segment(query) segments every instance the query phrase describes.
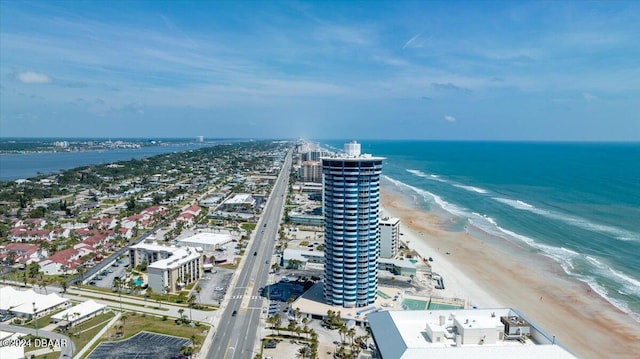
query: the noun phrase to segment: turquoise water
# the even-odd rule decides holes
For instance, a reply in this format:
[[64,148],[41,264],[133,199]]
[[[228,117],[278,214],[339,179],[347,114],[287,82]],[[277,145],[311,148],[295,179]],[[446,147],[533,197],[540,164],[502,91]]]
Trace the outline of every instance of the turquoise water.
[[419,300],[413,299],[404,299],[402,302],[402,307],[406,310],[423,310],[427,309],[428,302],[426,301]]
[[[526,244],[530,248],[554,259],[563,267],[566,273],[589,284],[591,288],[640,321],[640,196],[640,144],[576,143],[436,142],[408,141],[361,141],[363,152],[386,157],[383,167],[383,184],[415,199],[420,207],[447,218],[447,230],[460,231],[473,227],[508,240]],[[321,145],[334,150],[342,148],[343,141],[321,141]]]
[[141,278],[137,278],[133,280],[134,285],[138,286],[142,286],[144,282]]

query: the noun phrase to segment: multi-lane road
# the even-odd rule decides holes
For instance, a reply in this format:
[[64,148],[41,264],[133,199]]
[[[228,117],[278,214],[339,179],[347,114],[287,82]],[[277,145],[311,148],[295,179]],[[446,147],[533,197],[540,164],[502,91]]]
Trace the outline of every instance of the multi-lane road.
[[288,188],[288,183],[291,166],[292,150],[287,155],[271,194],[265,206],[262,217],[257,226],[255,236],[246,252],[239,274],[234,286],[227,291],[229,299],[220,319],[214,340],[206,357],[211,359],[215,358],[238,359],[253,358],[257,332],[259,325],[263,302],[260,291],[267,283],[270,266]]

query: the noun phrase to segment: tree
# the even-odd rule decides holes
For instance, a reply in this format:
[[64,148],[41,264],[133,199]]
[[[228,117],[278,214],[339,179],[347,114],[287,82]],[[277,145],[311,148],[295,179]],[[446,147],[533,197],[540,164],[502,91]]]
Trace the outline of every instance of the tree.
[[189,306],[190,315],[189,319],[191,322],[192,318],[192,309],[196,300],[196,299],[195,295],[191,294],[187,300],[187,302]]
[[180,315],[180,319],[181,321],[184,320],[184,314],[183,316],[184,310],[183,308],[180,308],[178,311]]
[[282,322],[282,318],[280,314],[278,312],[274,317],[274,324],[279,336],[279,330],[281,326]]
[[311,357],[311,351],[309,347],[305,345],[301,347],[300,347],[296,355],[296,358],[306,359]]
[[353,338],[355,337],[356,333],[355,328],[349,328],[346,334],[350,339],[351,344],[353,344]]
[[122,323],[122,325],[121,332],[123,336],[124,334],[124,327],[126,323],[127,315],[123,314],[122,314],[120,319]]
[[63,294],[66,293],[67,288],[67,284],[66,280],[62,279],[61,278],[60,283],[62,287],[62,292]]
[[30,262],[27,268],[27,272],[29,273],[29,277],[32,278],[36,277],[40,271],[40,266],[38,262]]
[[288,324],[287,328],[291,333],[292,335],[296,327],[295,322],[295,321],[290,320]]
[[300,318],[301,314],[301,311],[299,307],[296,307],[293,312],[294,313],[294,317],[296,321]]
[[348,330],[347,330],[345,325],[341,325],[338,331],[339,331],[340,336],[341,338],[341,342],[345,342],[346,341],[346,337],[345,336]]
[[198,295],[198,300],[201,301],[200,294],[202,290],[202,288],[199,284],[195,289]]
[[77,271],[79,275],[81,282],[83,279],[83,275],[85,271],[85,266],[83,265],[78,265],[77,267]]

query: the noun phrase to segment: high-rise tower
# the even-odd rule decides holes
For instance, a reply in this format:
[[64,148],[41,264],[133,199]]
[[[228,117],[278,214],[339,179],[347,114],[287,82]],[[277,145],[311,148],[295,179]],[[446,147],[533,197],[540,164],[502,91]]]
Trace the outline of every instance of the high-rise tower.
[[323,186],[323,208],[325,231],[324,294],[327,304],[347,307],[363,307],[374,303],[377,291],[378,258],[380,250],[379,211],[379,179],[381,172],[383,158],[360,154],[360,145],[354,141],[344,145],[345,153],[322,158]]

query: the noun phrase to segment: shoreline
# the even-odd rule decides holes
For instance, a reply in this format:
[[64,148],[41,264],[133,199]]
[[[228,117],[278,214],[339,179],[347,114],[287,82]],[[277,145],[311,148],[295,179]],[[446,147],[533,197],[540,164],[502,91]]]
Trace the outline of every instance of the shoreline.
[[494,238],[487,241],[481,233],[446,231],[440,217],[423,209],[417,209],[406,196],[396,192],[387,185],[381,188],[381,204],[385,215],[401,218],[401,240],[425,258],[433,257],[432,270],[443,276],[446,289],[437,293],[447,296],[465,299],[482,308],[507,307],[519,310],[571,352],[582,358],[633,358],[640,350],[640,324],[591,289],[587,284],[568,277],[558,263],[547,257],[527,251],[522,245]]

